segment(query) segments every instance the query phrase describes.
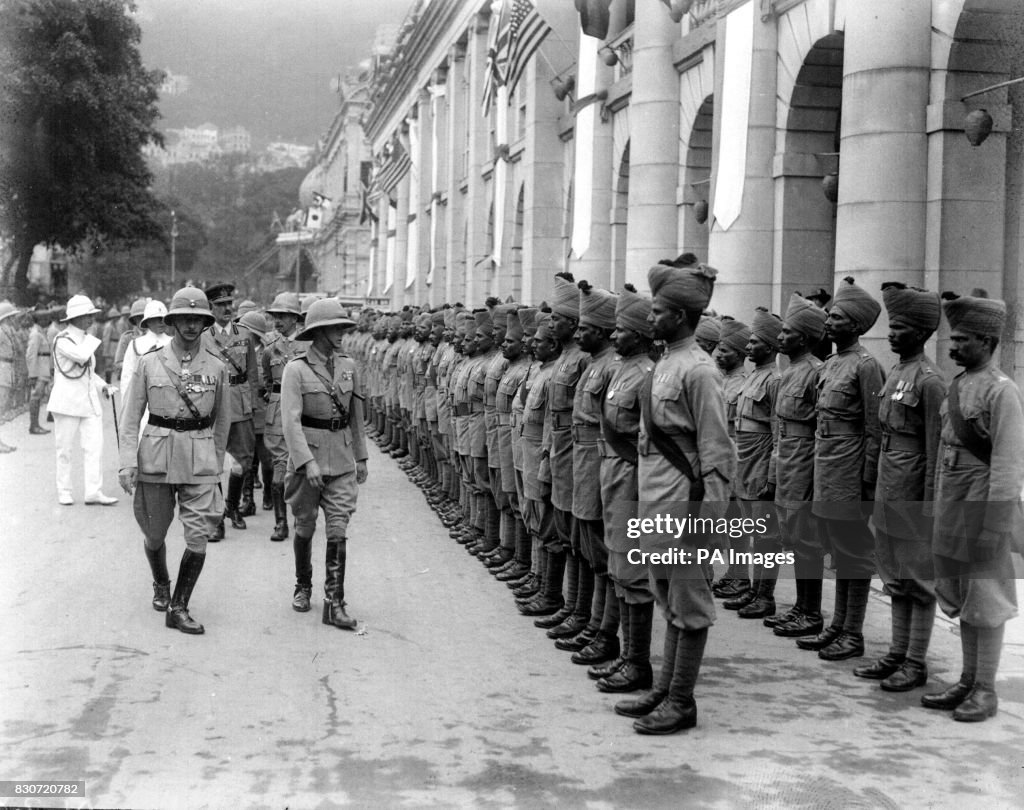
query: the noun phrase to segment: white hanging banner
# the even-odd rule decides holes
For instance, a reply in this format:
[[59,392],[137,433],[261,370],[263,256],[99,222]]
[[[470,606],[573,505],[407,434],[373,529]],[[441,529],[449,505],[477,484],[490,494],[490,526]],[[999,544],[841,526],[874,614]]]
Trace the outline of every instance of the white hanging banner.
[[415,284],[419,265],[419,229],[422,222],[417,215],[419,211],[420,167],[421,162],[419,132],[419,117],[408,121],[408,128],[409,152],[412,162],[409,175],[409,187],[408,208],[410,214],[407,226],[406,277],[405,289],[409,289]]
[[383,293],[389,292],[393,286],[395,267],[395,251],[397,215],[396,208],[388,204],[387,209],[386,252],[385,261],[385,285]]
[[742,209],[745,176],[752,70],[754,21],[756,11],[754,2],[748,2],[726,15],[725,28],[723,95],[713,214],[719,226],[725,231],[736,221]]
[[[571,249],[576,259],[582,258],[589,246],[591,234],[594,158],[594,139],[598,104],[591,103],[576,115],[573,137],[574,151],[573,204],[573,230],[571,238]],[[581,33],[578,64],[577,99],[594,94],[596,87],[598,50],[602,41]]]
[[372,294],[374,285],[373,283],[376,268],[377,242],[379,231],[379,224],[377,220],[371,218],[370,229],[370,242],[368,262],[367,283],[365,295],[368,299]]

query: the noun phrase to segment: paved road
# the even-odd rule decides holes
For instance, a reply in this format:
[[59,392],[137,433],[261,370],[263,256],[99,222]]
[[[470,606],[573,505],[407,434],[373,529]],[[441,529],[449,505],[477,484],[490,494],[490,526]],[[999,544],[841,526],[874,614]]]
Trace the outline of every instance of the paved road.
[[[316,611],[302,616],[289,609],[293,579],[290,544],[271,543],[269,512],[213,547],[192,601],[193,613],[208,628],[205,637],[190,637],[168,630],[149,604],[151,588],[139,534],[126,498],[113,508],[57,506],[52,484],[52,437],[27,437],[23,418],[0,429],[20,450],[0,458],[2,659],[0,693],[0,779],[84,779],[90,806],[159,808],[498,807],[621,808],[1020,807],[1024,781],[1024,622],[1011,623],[999,681],[1000,713],[989,723],[966,725],[918,707],[918,693],[891,696],[849,674],[855,663],[827,664],[724,610],[711,636],[698,689],[699,727],[665,739],[638,736],[576,667],[514,609],[510,594],[454,543],[398,469],[372,449],[369,480],[351,529],[348,602],[366,633],[358,635],[323,626]],[[960,672],[956,626],[940,618],[932,647],[933,682],[946,684]],[[882,654],[888,635],[888,603],[874,591],[868,617],[869,654]],[[116,463],[111,440],[107,455],[108,489],[113,494]],[[183,546],[177,524],[168,542],[175,561]],[[322,576],[322,533],[317,536],[315,577]],[[778,587],[783,605],[794,595],[791,578]]]

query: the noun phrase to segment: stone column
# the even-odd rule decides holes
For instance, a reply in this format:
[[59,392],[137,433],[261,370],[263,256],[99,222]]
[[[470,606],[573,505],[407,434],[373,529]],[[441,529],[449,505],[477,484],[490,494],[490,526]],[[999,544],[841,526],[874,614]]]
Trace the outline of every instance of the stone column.
[[[836,286],[848,274],[880,301],[880,283],[894,279],[919,285],[924,281],[928,137],[926,123],[931,62],[931,4],[926,2],[894,3],[887,0],[861,0],[847,6],[844,54],[844,68],[835,267]],[[887,321],[883,314],[863,345],[885,364],[891,357],[886,343]]]
[[635,9],[632,94],[630,102],[630,171],[625,281],[634,283],[641,292],[647,291],[647,268],[660,259],[676,255],[677,216],[676,203],[676,188],[678,184],[679,99],[679,79],[673,64],[672,43],[679,38],[679,28],[671,22],[665,5],[659,0],[636,0]]
[[[764,22],[755,16],[753,32],[753,50],[746,162],[741,214],[727,231],[714,222],[709,237],[707,262],[720,271],[711,307],[748,324],[757,305],[773,308],[773,266],[775,182],[773,176],[773,163],[776,146],[776,113],[777,25],[774,19]],[[725,41],[725,19],[719,22],[716,48],[715,109],[719,112],[725,51],[730,45]],[[720,139],[721,118],[716,114],[714,125],[715,152]],[[712,188],[717,179],[712,176]]]

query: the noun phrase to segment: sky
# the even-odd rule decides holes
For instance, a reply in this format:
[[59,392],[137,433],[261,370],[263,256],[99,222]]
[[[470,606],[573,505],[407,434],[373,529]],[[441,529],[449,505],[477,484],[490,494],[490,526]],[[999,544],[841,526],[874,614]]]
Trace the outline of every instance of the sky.
[[136,0],[142,35],[141,53],[146,67],[190,76],[191,88],[185,95],[161,98],[162,129],[211,123],[222,129],[242,125],[252,133],[255,146],[277,139],[312,145],[328,127],[338,107],[337,97],[330,88],[331,79],[368,58],[376,29],[381,23],[401,24],[414,0],[173,0]]

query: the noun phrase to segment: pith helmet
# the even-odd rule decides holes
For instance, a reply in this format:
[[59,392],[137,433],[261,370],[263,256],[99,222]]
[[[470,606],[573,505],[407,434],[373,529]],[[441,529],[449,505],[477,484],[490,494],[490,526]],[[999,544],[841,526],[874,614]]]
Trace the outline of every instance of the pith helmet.
[[173,296],[164,319],[168,321],[179,315],[186,316],[201,316],[211,324],[216,320],[212,314],[206,294],[201,290],[195,287],[186,287],[177,291]]
[[167,313],[167,309],[161,301],[153,299],[147,303],[144,312],[140,325],[145,328],[148,321],[155,319],[164,319]]
[[305,326],[295,337],[299,340],[312,340],[315,332],[319,328],[334,325],[339,325],[351,328],[356,326],[355,322],[348,317],[340,302],[335,298],[327,298],[313,301],[306,314],[306,321]]
[[298,294],[293,292],[282,292],[276,296],[271,306],[266,309],[267,314],[281,313],[299,315],[301,314],[300,298]]
[[270,330],[270,325],[265,315],[257,311],[246,312],[239,321],[240,325],[262,337]]

